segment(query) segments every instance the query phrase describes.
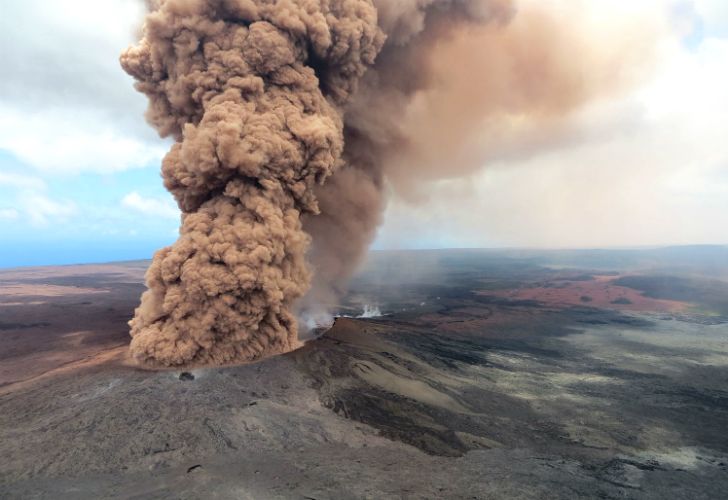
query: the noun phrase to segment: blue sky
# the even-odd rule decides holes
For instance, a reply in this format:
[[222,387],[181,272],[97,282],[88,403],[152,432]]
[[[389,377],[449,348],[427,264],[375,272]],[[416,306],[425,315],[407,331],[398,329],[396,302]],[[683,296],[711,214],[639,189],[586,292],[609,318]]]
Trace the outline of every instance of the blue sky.
[[155,249],[172,242],[176,238],[179,215],[173,200],[163,188],[156,163],[113,173],[83,172],[71,174],[45,174],[41,176],[27,175],[33,168],[6,150],[0,150],[0,225],[4,241],[0,247],[0,262],[6,266],[107,261],[136,259],[150,257]]
[[[627,92],[592,104],[573,117],[575,135],[525,157],[493,159],[478,174],[466,179],[442,179],[432,183],[413,201],[393,194],[375,248],[487,247],[494,246],[580,247],[695,243],[728,243],[728,140],[728,3],[723,0],[645,1],[637,13],[632,2],[583,1],[585,16],[598,19],[594,33],[609,42],[617,27],[648,18],[655,22],[656,48],[648,76]],[[118,54],[135,39],[135,31],[143,13],[142,3],[129,0],[32,0],[1,3],[0,42],[4,73],[0,85],[0,267],[108,261],[149,258],[154,250],[175,240],[179,215],[173,200],[162,186],[158,165],[170,142],[161,140],[144,121],[145,98],[134,91],[130,78],[119,69]]]

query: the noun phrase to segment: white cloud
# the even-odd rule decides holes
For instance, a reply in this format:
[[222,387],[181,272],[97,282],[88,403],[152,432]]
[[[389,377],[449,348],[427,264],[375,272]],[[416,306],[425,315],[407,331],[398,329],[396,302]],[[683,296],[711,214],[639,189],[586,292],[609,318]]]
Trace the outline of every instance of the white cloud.
[[41,227],[46,226],[52,222],[64,222],[77,213],[77,208],[74,202],[65,200],[61,201],[54,200],[45,195],[37,193],[28,193],[19,197],[22,210],[27,216],[32,225]]
[[151,163],[159,163],[167,148],[164,142],[150,143],[133,136],[121,133],[110,126],[102,114],[93,112],[77,112],[70,116],[64,116],[64,112],[50,111],[43,113],[25,113],[0,105],[0,149],[7,149],[24,162],[43,172],[72,174],[82,172],[108,173],[147,166]]
[[11,208],[0,208],[0,220],[14,220],[18,218],[19,214],[20,213],[16,210]]
[[728,3],[724,0],[694,0],[694,4],[706,27],[709,32],[721,32],[725,33],[728,29]]
[[146,98],[133,89],[131,78],[121,70],[118,60],[120,52],[134,41],[136,27],[142,20],[143,2],[128,0],[66,0],[62,2],[49,2],[42,0],[29,0],[3,5],[3,14],[0,18],[0,45],[3,49],[3,77],[0,81],[0,148],[11,152],[25,162],[41,171],[59,173],[97,172],[108,173],[158,163],[167,146],[143,120]]
[[25,189],[40,190],[45,188],[45,182],[41,179],[36,177],[20,174],[8,172],[0,172],[0,187],[9,187],[21,189]]
[[170,201],[149,197],[143,197],[138,193],[134,191],[126,195],[122,200],[122,206],[135,210],[140,213],[157,217],[172,218],[178,218],[180,214],[179,209]]
[[36,227],[44,227],[51,223],[64,222],[77,213],[77,207],[73,201],[66,200],[58,201],[46,195],[47,185],[41,178],[13,172],[0,172],[0,187],[8,187],[13,189],[11,196],[11,202],[16,208],[0,208],[0,220],[20,220]]

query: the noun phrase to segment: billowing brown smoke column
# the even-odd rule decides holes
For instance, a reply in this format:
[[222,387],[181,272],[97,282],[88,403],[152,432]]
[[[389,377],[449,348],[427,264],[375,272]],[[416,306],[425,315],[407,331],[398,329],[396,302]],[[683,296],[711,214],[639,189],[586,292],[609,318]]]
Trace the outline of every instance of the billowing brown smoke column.
[[376,12],[370,2],[355,0],[310,1],[170,0],[157,2],[145,22],[143,40],[120,57],[123,68],[138,80],[137,88],[151,98],[147,119],[164,135],[172,135],[177,141],[164,159],[162,169],[165,185],[174,195],[183,213],[178,242],[156,253],[147,275],[148,288],[131,324],[131,353],[142,363],[167,366],[200,363],[224,363],[248,360],[292,349],[297,341],[297,326],[291,307],[309,288],[310,277],[305,258],[310,238],[302,229],[301,215],[319,211],[313,187],[324,182],[340,165],[344,145],[341,108],[368,64],[372,64],[384,39],[376,23]]
[[[591,84],[567,67],[551,68],[559,51],[549,52],[551,36],[560,41],[558,29],[535,19],[518,28],[510,0],[152,0],[140,43],[124,52],[120,63],[150,100],[147,118],[161,134],[177,140],[163,161],[162,175],[183,213],[179,240],[156,253],[147,275],[147,289],[131,323],[131,353],[141,363],[158,366],[241,362],[290,350],[298,344],[298,318],[324,311],[357,266],[381,221],[387,181],[403,192],[415,168],[422,179],[464,174],[479,166],[493,148],[474,147],[467,132],[504,108],[534,113],[544,121],[576,106],[588,97]],[[478,82],[466,88],[443,86],[451,72],[455,82]],[[493,71],[509,75],[489,75],[488,60],[496,60]],[[513,76],[513,65],[526,73]],[[498,87],[515,84],[521,91]]]

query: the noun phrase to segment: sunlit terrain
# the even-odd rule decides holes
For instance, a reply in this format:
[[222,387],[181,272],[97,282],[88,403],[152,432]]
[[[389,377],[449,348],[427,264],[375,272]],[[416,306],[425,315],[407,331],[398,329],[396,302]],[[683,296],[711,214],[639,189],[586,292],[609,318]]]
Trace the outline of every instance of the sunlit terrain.
[[728,312],[727,249],[721,246],[646,250],[557,252],[472,250],[466,251],[374,252],[343,302],[331,306],[341,315],[331,330],[294,352],[244,366],[182,371],[141,371],[126,360],[128,337],[126,323],[136,303],[146,262],[8,270],[0,273],[0,353],[0,436],[6,461],[0,476],[0,489],[13,497],[94,498],[99,489],[124,496],[202,496],[212,487],[221,496],[324,498],[359,497],[488,497],[719,498],[728,486],[728,392]]

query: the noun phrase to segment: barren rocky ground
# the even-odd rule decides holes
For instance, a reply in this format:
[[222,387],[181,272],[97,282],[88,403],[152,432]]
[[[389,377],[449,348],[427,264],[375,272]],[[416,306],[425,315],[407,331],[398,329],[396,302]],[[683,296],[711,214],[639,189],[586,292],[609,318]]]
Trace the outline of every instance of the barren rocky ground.
[[[489,252],[376,254],[336,310],[355,317],[366,304],[378,306],[384,316],[372,318],[339,318],[331,330],[292,353],[244,366],[176,371],[144,371],[126,361],[127,321],[141,291],[145,262],[0,271],[0,498],[376,498],[723,498],[728,486],[728,324],[720,297],[723,282],[690,270],[692,293],[681,280],[678,289],[659,288],[646,278],[665,271],[638,259],[614,263],[607,257],[515,255]],[[595,301],[580,300],[591,288]]]

